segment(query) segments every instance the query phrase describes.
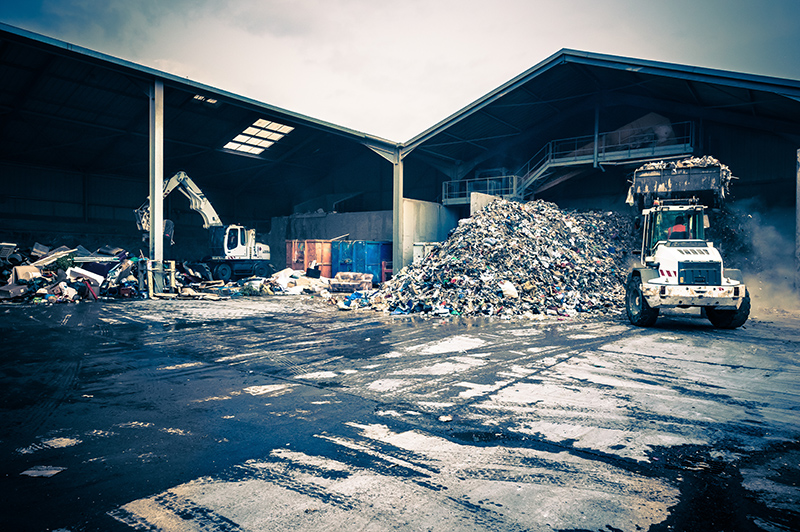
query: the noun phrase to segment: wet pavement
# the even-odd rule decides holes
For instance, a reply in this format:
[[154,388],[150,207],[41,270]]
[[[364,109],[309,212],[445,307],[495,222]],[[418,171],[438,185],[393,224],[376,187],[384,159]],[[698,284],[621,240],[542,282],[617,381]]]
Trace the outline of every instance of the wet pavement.
[[737,330],[718,330],[696,316],[661,317],[653,329],[634,328],[617,316],[583,321],[425,320],[366,312],[338,312],[305,298],[272,297],[218,301],[160,301],[42,306],[0,305],[0,394],[2,405],[0,530],[120,531],[359,530],[711,531],[800,530],[800,318],[797,313],[764,312]]

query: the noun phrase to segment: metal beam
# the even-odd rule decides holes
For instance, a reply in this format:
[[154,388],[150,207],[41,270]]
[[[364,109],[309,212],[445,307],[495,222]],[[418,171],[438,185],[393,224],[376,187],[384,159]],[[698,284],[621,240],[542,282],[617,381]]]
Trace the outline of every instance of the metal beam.
[[393,273],[397,273],[404,265],[404,245],[405,241],[404,228],[405,221],[404,216],[404,190],[403,157],[413,150],[402,153],[400,144],[391,148],[383,143],[379,144],[368,142],[362,143],[393,165],[393,256],[392,261]]
[[400,154],[399,148],[397,147],[393,162],[393,256],[392,263],[393,275],[400,271],[404,265],[405,231],[404,228],[405,223],[404,212],[403,181],[403,160]]
[[596,168],[598,167],[598,161],[599,139],[599,127],[600,107],[598,103],[595,108],[594,127],[594,135],[593,158],[593,167]]
[[[798,128],[796,123],[762,116],[754,117],[750,114],[736,113],[720,107],[703,107],[692,104],[684,103],[670,102],[656,98],[638,95],[614,92],[608,95],[607,106],[624,105],[646,109],[651,111],[672,114],[678,114],[689,119],[702,119],[725,124],[759,130],[769,131],[777,134],[798,135]],[[752,105],[749,102],[741,105]]]
[[796,233],[795,256],[795,265],[796,269],[795,274],[795,292],[800,294],[800,149],[798,149],[796,153],[797,157],[796,170],[796,202],[795,206],[796,214]]
[[150,253],[149,258],[159,263],[163,262],[163,168],[164,160],[163,156],[164,134],[164,86],[162,80],[156,79],[150,91],[149,142],[149,185],[151,216],[149,249]]

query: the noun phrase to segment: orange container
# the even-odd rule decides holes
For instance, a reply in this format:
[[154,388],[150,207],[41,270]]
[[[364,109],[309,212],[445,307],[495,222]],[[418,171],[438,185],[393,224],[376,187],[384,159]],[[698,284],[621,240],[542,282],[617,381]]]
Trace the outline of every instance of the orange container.
[[307,270],[312,262],[316,261],[322,277],[332,277],[331,244],[331,240],[286,240],[286,255],[287,267],[297,270]]

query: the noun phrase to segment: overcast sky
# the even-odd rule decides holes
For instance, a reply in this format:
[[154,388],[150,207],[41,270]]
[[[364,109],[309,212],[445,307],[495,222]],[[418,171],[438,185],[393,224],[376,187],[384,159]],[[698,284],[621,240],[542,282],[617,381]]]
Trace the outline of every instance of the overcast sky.
[[800,79],[800,0],[394,0],[34,0],[7,0],[0,5],[0,21],[5,23],[141,64],[316,118],[395,141],[408,140],[563,48],[795,79]]

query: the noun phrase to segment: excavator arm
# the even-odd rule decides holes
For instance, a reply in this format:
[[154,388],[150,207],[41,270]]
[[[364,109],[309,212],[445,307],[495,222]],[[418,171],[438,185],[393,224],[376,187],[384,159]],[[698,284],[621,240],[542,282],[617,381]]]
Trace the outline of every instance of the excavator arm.
[[[204,222],[203,227],[208,228],[214,226],[222,226],[220,219],[214,208],[199,188],[184,171],[180,171],[164,182],[162,199],[167,197],[176,188],[189,199],[190,204],[190,208],[200,213]],[[147,232],[150,230],[150,197],[139,208],[134,211],[135,213],[139,230]]]

